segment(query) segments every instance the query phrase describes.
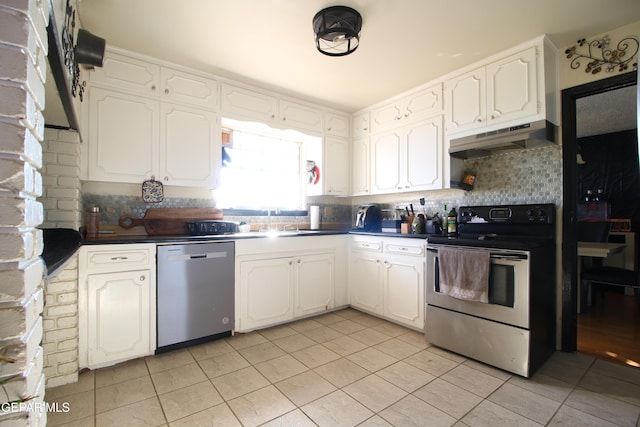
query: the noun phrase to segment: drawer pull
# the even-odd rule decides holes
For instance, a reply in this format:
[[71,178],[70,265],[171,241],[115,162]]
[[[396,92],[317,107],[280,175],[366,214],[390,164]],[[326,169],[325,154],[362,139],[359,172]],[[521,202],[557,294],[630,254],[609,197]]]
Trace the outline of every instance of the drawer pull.
[[111,260],[114,261],[123,261],[128,259],[128,257],[124,256],[119,256],[115,257],[112,257]]

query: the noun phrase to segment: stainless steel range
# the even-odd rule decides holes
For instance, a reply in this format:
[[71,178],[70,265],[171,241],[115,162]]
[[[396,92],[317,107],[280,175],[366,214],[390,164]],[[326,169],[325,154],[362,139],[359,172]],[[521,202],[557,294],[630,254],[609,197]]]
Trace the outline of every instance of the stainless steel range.
[[548,357],[555,349],[555,206],[551,204],[535,205],[485,206],[465,206],[458,210],[458,237],[435,236],[427,238],[426,339],[432,344],[528,378]]

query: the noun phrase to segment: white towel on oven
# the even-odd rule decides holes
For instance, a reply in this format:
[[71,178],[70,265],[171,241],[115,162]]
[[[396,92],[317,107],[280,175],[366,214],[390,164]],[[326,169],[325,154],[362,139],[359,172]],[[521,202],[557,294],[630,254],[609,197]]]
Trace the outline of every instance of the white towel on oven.
[[439,282],[440,292],[446,295],[459,299],[488,303],[488,296],[490,261],[490,255],[488,251],[484,251],[468,249],[461,249],[442,247],[438,249],[439,267]]

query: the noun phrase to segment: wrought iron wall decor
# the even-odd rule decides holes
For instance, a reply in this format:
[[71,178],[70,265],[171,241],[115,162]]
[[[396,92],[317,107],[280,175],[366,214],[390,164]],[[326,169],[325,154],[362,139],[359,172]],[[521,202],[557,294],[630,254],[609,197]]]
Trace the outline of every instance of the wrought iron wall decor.
[[571,60],[571,68],[576,69],[580,68],[582,64],[582,60],[588,61],[585,70],[586,73],[596,74],[600,72],[604,69],[605,72],[613,72],[617,69],[620,73],[627,70],[635,57],[636,61],[632,65],[633,69],[638,69],[638,62],[636,56],[639,49],[639,42],[637,38],[631,36],[623,39],[617,44],[615,49],[609,47],[611,41],[607,35],[599,39],[590,41],[583,38],[577,41],[575,45],[565,50],[566,58]]
[[74,37],[76,24],[75,17],[76,13],[70,1],[71,0],[67,0],[65,11],[65,15],[64,24],[61,37],[62,41],[62,46],[64,58],[64,62],[71,80],[71,92],[74,97],[78,96],[81,102],[83,101],[84,90],[85,84],[79,82],[80,76],[80,72],[79,67],[76,61]]

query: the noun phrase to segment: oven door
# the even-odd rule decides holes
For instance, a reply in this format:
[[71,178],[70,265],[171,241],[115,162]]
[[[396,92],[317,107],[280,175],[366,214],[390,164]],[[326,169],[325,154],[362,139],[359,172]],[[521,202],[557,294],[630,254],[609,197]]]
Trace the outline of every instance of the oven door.
[[452,248],[477,251],[490,251],[489,303],[463,300],[451,297],[440,292],[439,281],[438,247],[443,245],[430,244],[427,248],[427,279],[426,300],[428,306],[434,306],[449,310],[523,328],[529,330],[529,258],[529,252],[489,248],[467,247],[447,245]]

